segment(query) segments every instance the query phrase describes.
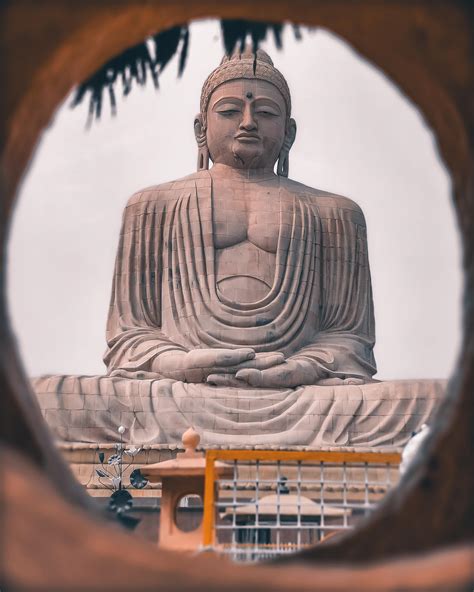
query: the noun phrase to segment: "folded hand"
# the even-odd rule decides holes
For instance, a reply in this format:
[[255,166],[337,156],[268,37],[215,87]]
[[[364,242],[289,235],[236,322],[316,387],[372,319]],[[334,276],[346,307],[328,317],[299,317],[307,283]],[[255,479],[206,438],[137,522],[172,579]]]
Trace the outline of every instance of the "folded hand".
[[239,370],[236,374],[236,379],[246,382],[248,385],[259,388],[291,388],[302,385],[316,384],[320,378],[317,367],[310,362],[305,360],[292,360],[290,359],[276,366],[266,369],[245,369]]
[[254,369],[263,370],[285,361],[282,353],[270,353],[256,354],[252,348],[227,349],[223,348],[214,348],[212,349],[197,349],[186,352],[173,351],[164,353],[157,357],[153,364],[153,371],[158,373],[162,376],[192,383],[199,383],[205,381],[209,383],[221,386],[225,385],[229,386],[231,382],[235,381],[235,374],[244,369]]

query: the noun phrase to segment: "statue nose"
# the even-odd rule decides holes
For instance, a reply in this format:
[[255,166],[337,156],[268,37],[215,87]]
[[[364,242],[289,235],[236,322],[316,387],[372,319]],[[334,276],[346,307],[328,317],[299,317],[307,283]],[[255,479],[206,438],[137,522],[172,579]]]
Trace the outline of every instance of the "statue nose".
[[241,120],[240,127],[241,129],[250,130],[255,130],[257,127],[251,108],[248,105],[244,110],[243,115],[242,122]]

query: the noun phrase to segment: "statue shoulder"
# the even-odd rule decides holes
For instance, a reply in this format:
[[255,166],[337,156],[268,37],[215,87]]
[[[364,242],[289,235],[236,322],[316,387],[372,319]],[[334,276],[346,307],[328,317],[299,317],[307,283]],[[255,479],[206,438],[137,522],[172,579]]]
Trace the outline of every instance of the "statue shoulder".
[[286,178],[285,182],[290,190],[299,194],[305,197],[315,206],[319,209],[327,212],[329,210],[342,210],[354,216],[360,224],[365,224],[365,218],[362,209],[356,202],[349,198],[342,195],[337,194],[314,188]]
[[140,203],[167,201],[167,200],[175,198],[179,191],[184,190],[188,187],[193,188],[200,184],[204,181],[209,179],[209,175],[208,171],[199,171],[175,180],[146,187],[134,193],[129,199],[126,207],[134,206]]

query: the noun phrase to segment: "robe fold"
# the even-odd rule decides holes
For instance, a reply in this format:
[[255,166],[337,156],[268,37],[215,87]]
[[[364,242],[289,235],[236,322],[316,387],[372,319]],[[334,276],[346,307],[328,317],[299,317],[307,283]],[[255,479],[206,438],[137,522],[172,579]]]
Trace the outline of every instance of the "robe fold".
[[116,262],[107,328],[108,349],[104,358],[109,373],[150,371],[153,360],[162,353],[171,350],[189,351],[194,348],[225,348],[252,347],[257,352],[283,351],[286,358],[310,360],[326,377],[354,377],[369,378],[377,371],[373,354],[375,331],[365,220],[360,208],[349,199],[315,190],[284,178],[279,179],[278,202],[280,226],[273,284],[266,296],[257,302],[239,303],[226,298],[217,288],[213,234],[213,190],[211,173],[203,171],[177,181],[146,189],[133,195],[125,210]]

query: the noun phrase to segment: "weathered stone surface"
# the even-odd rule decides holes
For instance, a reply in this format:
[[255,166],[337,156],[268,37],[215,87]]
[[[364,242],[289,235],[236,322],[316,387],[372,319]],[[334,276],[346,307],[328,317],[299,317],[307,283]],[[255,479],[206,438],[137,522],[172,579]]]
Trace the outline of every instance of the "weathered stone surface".
[[[107,331],[108,349],[104,358],[109,374],[133,378],[166,378],[197,385],[203,382],[219,387],[252,388],[258,398],[262,388],[294,388],[302,385],[364,383],[377,371],[373,354],[375,331],[365,220],[359,206],[347,198],[308,187],[289,179],[289,153],[296,136],[296,123],[291,117],[291,102],[289,86],[268,55],[260,49],[256,54],[249,48],[225,57],[204,83],[195,128],[198,151],[198,172],[177,180],[144,189],[131,197],[125,210],[116,261]],[[199,397],[200,387],[194,386],[194,397]]]
[[302,446],[315,447],[338,446],[390,446],[399,447],[404,445],[412,433],[429,420],[445,392],[446,380],[390,381],[362,385],[310,386],[293,389],[262,389],[257,396],[253,389],[190,384],[169,380],[134,380],[111,376],[95,377],[79,376],[75,385],[74,401],[84,401],[83,407],[70,408],[70,396],[60,388],[61,381],[52,381],[47,377],[34,379],[33,383],[42,411],[56,438],[63,441],[100,443],[118,441],[117,427],[122,424],[126,429],[123,440],[135,444],[180,444],[182,433],[191,425],[201,433],[201,443],[205,446]]

